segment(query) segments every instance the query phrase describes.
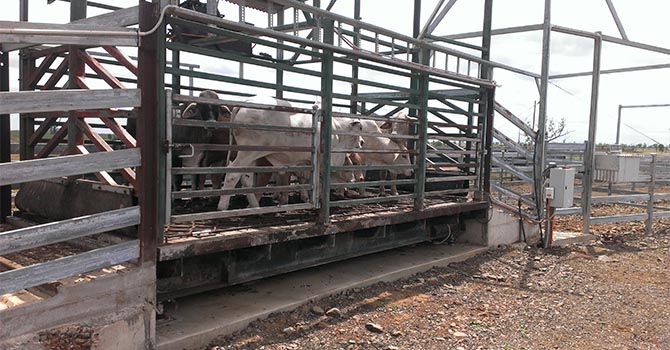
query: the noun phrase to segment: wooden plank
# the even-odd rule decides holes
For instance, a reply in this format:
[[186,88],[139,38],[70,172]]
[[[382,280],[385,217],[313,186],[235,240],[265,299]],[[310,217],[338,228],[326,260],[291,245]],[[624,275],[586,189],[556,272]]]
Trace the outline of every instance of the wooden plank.
[[59,111],[67,111],[87,109],[99,109],[123,107],[137,107],[141,106],[140,89],[117,89],[111,90],[70,90],[36,91],[4,92],[0,93],[0,114],[44,112]]
[[4,281],[0,286],[0,294],[4,294],[43,284],[49,282],[121,263],[139,258],[139,240],[134,240],[107,247],[97,249],[83,253],[25,267],[0,273],[0,280]]
[[82,155],[74,155],[52,158],[31,160],[9,163],[0,164],[0,185],[22,183],[59,177],[78,175],[101,171],[139,166],[141,164],[140,159],[140,150],[138,148]]
[[[137,46],[137,32],[133,29],[107,25],[97,25],[81,23],[61,24],[28,22],[0,21],[0,40],[3,50],[10,51],[34,45],[51,44],[71,44],[89,46],[100,46],[104,45],[121,46]],[[53,34],[56,30],[57,34]]]
[[9,339],[29,333],[34,333],[74,322],[86,322],[92,318],[108,314],[118,314],[120,310],[139,307],[152,304],[155,296],[154,288],[156,272],[154,266],[135,267],[128,266],[124,271],[101,274],[92,280],[73,284],[63,284],[58,286],[58,293],[51,298],[3,310],[1,316],[4,327],[0,327],[0,339]]
[[128,8],[122,9],[96,16],[90,17],[84,19],[73,21],[72,24],[80,24],[93,25],[106,26],[125,27],[139,23],[139,6],[134,6]]
[[8,231],[0,233],[0,255],[9,254],[15,252],[78,238],[131,226],[138,225],[140,221],[139,206],[135,206],[126,208],[55,222]]

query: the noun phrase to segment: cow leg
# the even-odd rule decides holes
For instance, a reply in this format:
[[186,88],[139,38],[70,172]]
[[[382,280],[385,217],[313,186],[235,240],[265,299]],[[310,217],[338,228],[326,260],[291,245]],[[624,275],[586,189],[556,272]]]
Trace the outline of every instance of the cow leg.
[[[398,194],[397,187],[395,183],[395,182],[391,185],[391,193],[389,193],[393,196],[397,196]],[[392,181],[395,181],[397,180],[397,174],[393,173],[391,173],[390,172],[389,177]]]
[[[243,153],[239,152],[235,160],[230,165],[230,167],[246,167],[254,165],[258,159],[263,157],[268,153],[256,152]],[[245,174],[239,173],[227,173],[223,183],[223,189],[234,189],[243,176]],[[222,195],[217,206],[217,210],[227,210],[230,203],[231,195]],[[243,185],[252,186],[253,184],[253,176],[251,175],[243,179]],[[249,201],[250,205],[256,204],[258,207],[258,202],[253,194],[248,194],[247,197]],[[254,197],[253,201],[250,197]]]
[[[241,177],[241,182],[244,187],[250,188],[254,186],[254,173],[244,173]],[[259,207],[259,202],[257,198],[255,193],[247,193],[246,195],[249,205],[249,206],[254,208]]]
[[[277,181],[276,185],[279,186],[289,186],[290,184],[290,178],[291,174],[286,172],[281,172],[277,173]],[[281,205],[285,205],[289,203],[289,191],[285,190],[279,193],[279,204]]]

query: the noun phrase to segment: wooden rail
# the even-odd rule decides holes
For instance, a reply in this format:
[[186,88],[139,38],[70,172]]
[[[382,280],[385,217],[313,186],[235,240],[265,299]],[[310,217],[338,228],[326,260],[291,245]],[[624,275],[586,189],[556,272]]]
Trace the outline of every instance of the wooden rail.
[[0,186],[5,185],[42,180],[59,177],[86,174],[100,171],[133,167],[141,165],[140,149],[136,148],[109,152],[102,152],[90,154],[65,156],[61,157],[31,160],[11,163],[6,163],[0,164]]
[[113,90],[62,90],[40,91],[2,92],[0,95],[0,115],[14,113],[54,112],[82,110],[89,109],[100,109],[124,107],[139,107],[141,103],[140,93],[139,89],[117,89]]

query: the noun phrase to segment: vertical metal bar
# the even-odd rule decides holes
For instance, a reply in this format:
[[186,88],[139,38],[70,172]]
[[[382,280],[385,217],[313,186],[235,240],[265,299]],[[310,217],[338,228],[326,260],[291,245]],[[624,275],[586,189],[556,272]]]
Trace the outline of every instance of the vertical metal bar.
[[[164,157],[165,166],[164,170],[165,176],[164,195],[163,193],[164,202],[164,216],[158,221],[162,223],[166,223],[170,221],[172,210],[172,147],[168,146],[172,144],[172,123],[174,115],[174,111],[172,103],[172,98],[173,94],[172,90],[167,90],[165,93],[165,133],[165,159]],[[163,230],[160,230],[158,242],[163,242]]]
[[[284,71],[280,67],[280,65],[277,65],[276,72],[276,97],[282,99],[283,97]],[[284,8],[281,6],[277,13],[277,25],[281,26],[285,24]],[[280,48],[276,48],[276,57],[278,61],[282,61],[284,58],[284,50]],[[277,42],[279,44],[283,44],[283,40],[278,39]]]
[[217,15],[217,12],[218,0],[207,0],[207,14],[215,16]]
[[[355,63],[352,68],[352,78],[354,82],[351,86],[351,93],[352,99],[350,102],[350,113],[354,114],[357,113],[357,102],[353,98],[357,97],[359,88],[358,82],[359,74],[359,68]],[[354,0],[354,19],[361,20],[361,0]],[[360,35],[360,27],[354,27],[353,30],[355,34],[353,38],[354,44],[356,47],[360,47],[361,38]],[[354,58],[354,63],[358,62],[357,58]]]
[[[69,89],[78,89],[77,82],[76,84],[77,79],[83,79],[85,75],[85,65],[77,53],[80,48],[74,45],[69,45],[68,66],[68,75],[69,79],[68,86]],[[76,154],[76,147],[84,144],[83,134],[76,124],[77,120],[76,113],[72,111],[68,113],[67,135],[68,147],[67,154]],[[85,18],[86,18],[87,0],[70,0],[70,22]]]
[[494,106],[495,104],[495,89],[487,89],[485,94],[486,100],[486,117],[485,119],[483,139],[485,152],[484,157],[484,165],[483,182],[481,190],[485,193],[491,194],[490,185],[492,158],[493,123],[493,121],[495,110]]
[[622,23],[612,2],[612,0],[606,0],[609,9],[612,15],[616,25],[621,35],[621,36],[624,40],[628,40],[628,38],[625,31]]
[[[159,62],[158,44],[160,36],[158,32],[144,37],[139,46],[138,65],[139,70],[138,85],[141,90],[142,105],[139,109],[138,132],[138,145],[141,149],[142,164],[138,171],[139,199],[141,215],[141,221],[138,232],[140,241],[141,262],[153,264],[156,260],[157,239],[162,229],[159,219],[160,214],[158,202],[163,199],[158,195],[159,161],[159,130],[156,126],[159,122],[159,88],[162,88],[162,78],[159,74],[159,64],[165,64],[163,59]],[[142,0],[139,4],[139,27],[141,31],[148,31],[157,23],[159,9],[158,4]],[[164,31],[164,25],[160,30]]]
[[[189,85],[189,95],[192,96],[194,95],[193,86],[194,88],[194,79],[192,75],[188,77]],[[194,70],[194,67],[192,66],[190,66],[189,69],[191,72],[191,74]]]
[[648,185],[649,200],[647,204],[647,212],[648,218],[646,222],[645,229],[646,234],[651,235],[653,232],[653,222],[654,206],[654,202],[656,179],[657,155],[652,153],[651,157],[652,157],[650,165],[650,181]]
[[[10,114],[5,114],[0,116],[0,163],[7,163],[11,161],[11,142],[10,119]],[[5,186],[0,186],[0,223],[5,223],[7,217],[11,215],[11,185],[7,185]],[[9,91],[9,52],[0,52],[0,91],[5,92]]]
[[538,220],[542,219],[544,211],[544,203],[543,172],[545,168],[546,154],[545,142],[546,136],[547,100],[550,51],[551,17],[551,0],[545,0],[543,31],[541,73],[540,84],[540,103],[539,108],[537,137],[535,141],[534,160],[534,190],[537,213]]
[[[320,198],[319,223],[324,224],[328,223],[330,219],[330,194],[331,174],[332,118],[333,73],[333,52],[329,50],[323,49],[321,88],[322,92],[322,110],[321,114],[322,118],[320,142],[321,163],[320,176],[321,193]],[[323,19],[324,37],[322,42],[333,45],[334,40],[334,22],[330,19]]]
[[[178,72],[180,67],[180,51],[173,48],[172,53],[172,59],[171,64],[174,69],[174,73],[172,75],[172,87],[173,91],[177,94],[181,94],[181,76]],[[209,12],[209,6],[208,9]]]
[[622,109],[622,105],[619,105],[618,108],[617,129],[616,127],[616,144],[619,145],[620,143],[620,131],[621,123]]
[[[415,195],[414,202],[414,211],[422,211],[425,207],[424,198],[425,200],[426,164],[427,140],[428,117],[429,77],[429,73],[421,72],[418,78],[418,102],[419,106],[418,115],[419,122],[418,129],[418,134],[419,138],[416,144],[418,152],[416,159],[417,169],[415,175],[416,182],[414,191]],[[430,60],[430,50],[426,49],[421,49],[419,60],[422,64],[429,64]]]
[[582,232],[589,233],[592,201],[593,173],[595,159],[597,119],[597,114],[599,90],[600,70],[601,62],[602,40],[601,34],[598,31],[594,40],[593,65],[592,85],[589,126],[587,149],[585,150],[584,163],[583,185],[582,200],[583,226]]
[[[493,118],[495,111],[495,97],[493,89],[483,89],[480,94],[481,98],[480,103],[480,113],[483,105],[484,112],[482,116],[478,118],[480,146],[482,152],[478,160],[483,167],[480,167],[479,182],[477,190],[479,199],[488,199],[484,194],[490,194],[490,184],[491,170],[492,150],[491,152],[492,142]],[[493,8],[493,0],[486,0],[484,4],[484,16],[482,28],[482,59],[489,60],[491,52],[491,35]],[[493,78],[493,67],[483,63],[480,73],[480,78],[490,80]]]
[[[33,159],[35,155],[34,148],[30,146],[29,141],[34,131],[34,118],[26,114],[22,114],[19,119],[20,127],[20,159],[22,160]],[[27,58],[22,54],[20,56],[19,76],[20,84],[20,91],[27,91],[31,89],[29,80],[35,67],[35,59]],[[21,0],[20,3],[20,14],[19,12],[20,21],[27,22],[29,18],[28,0]]]
[[321,114],[321,109],[314,111],[312,118],[312,141],[311,145],[312,149],[312,164],[313,164],[311,177],[312,181],[312,203],[315,208],[320,208],[320,195],[321,183],[320,178],[321,174],[320,171],[321,167],[320,158],[320,153],[321,137],[319,125],[322,119]]

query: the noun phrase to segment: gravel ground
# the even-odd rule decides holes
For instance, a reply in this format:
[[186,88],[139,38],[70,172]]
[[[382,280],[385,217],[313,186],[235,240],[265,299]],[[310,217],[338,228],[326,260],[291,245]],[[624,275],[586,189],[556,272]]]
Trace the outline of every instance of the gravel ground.
[[500,248],[445,268],[437,268],[401,281],[380,284],[323,299],[290,312],[273,315],[267,320],[257,321],[241,332],[215,340],[207,349],[515,349],[670,349],[670,231],[667,225],[656,225],[657,232],[652,236],[644,236],[639,232],[616,232],[609,230],[596,242],[546,250],[522,245]]

